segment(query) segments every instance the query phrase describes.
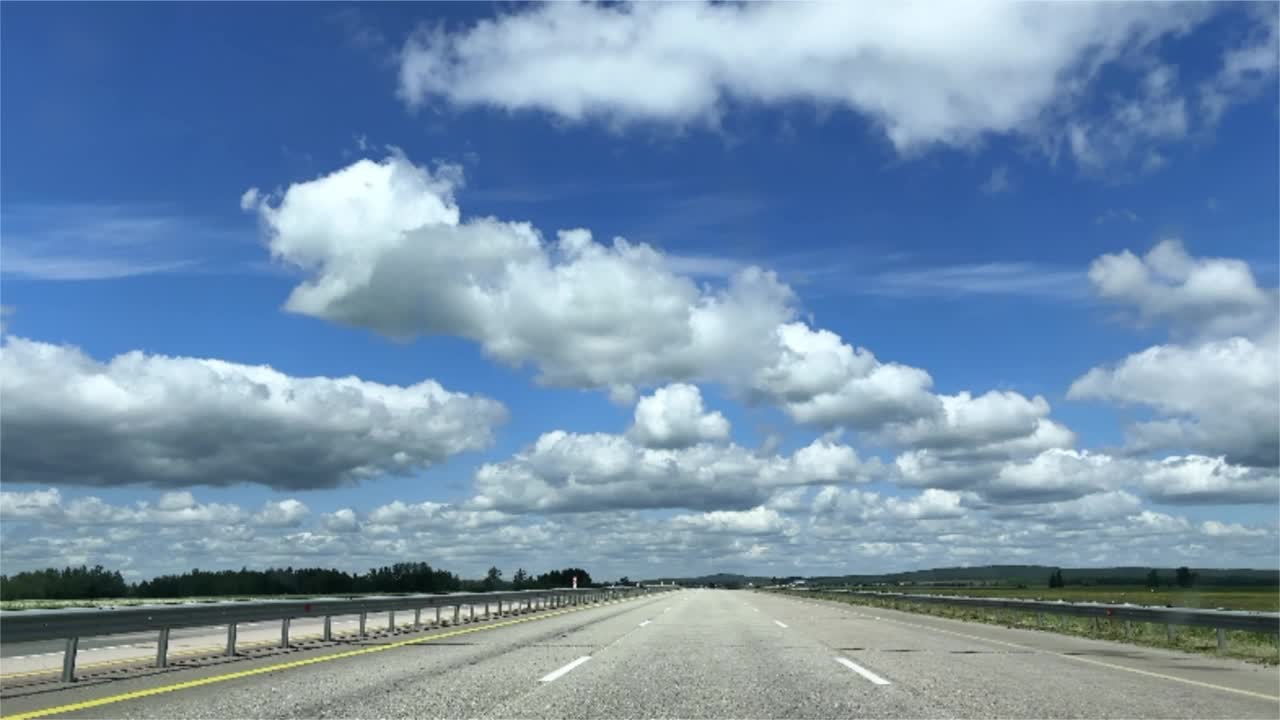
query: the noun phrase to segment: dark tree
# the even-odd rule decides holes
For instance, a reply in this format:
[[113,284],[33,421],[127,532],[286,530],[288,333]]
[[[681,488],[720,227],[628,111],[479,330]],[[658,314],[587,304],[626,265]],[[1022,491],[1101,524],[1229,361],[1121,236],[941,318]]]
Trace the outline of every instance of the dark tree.
[[1192,572],[1187,566],[1183,566],[1176,569],[1175,574],[1175,581],[1178,587],[1183,588],[1189,588],[1194,586],[1199,574]]
[[502,571],[494,566],[489,569],[483,582],[484,589],[487,591],[493,591],[499,589],[501,585]]
[[523,568],[519,568],[514,574],[512,578],[512,589],[519,590],[527,589],[530,585],[530,576]]

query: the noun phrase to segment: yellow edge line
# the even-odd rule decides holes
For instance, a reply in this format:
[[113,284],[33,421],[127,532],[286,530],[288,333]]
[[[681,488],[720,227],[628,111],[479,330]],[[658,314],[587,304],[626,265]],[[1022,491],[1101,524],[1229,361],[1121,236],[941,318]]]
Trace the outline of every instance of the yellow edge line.
[[1029,646],[962,633],[926,625],[858,613],[852,613],[865,618],[887,621],[893,623],[947,634],[968,639],[1053,655],[1058,657],[1108,668],[1172,681],[1280,703],[1280,697],[1165,674],[1123,666],[1083,657],[1034,648]]
[[546,614],[461,629],[440,634],[322,656],[297,660],[246,670],[223,674],[74,703],[10,715],[0,716],[0,720],[28,720],[56,714],[68,713],[166,693],[325,662],[379,652],[406,646],[543,619],[594,608],[596,606],[586,606],[557,611]]

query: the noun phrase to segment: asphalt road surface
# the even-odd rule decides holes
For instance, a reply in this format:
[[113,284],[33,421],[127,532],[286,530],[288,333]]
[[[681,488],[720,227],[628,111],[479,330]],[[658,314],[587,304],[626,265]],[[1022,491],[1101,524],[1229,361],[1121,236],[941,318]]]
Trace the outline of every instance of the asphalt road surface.
[[[704,590],[670,593],[582,609],[545,612],[373,643],[301,652],[287,657],[250,660],[37,694],[0,697],[5,717],[50,709],[58,717],[183,718],[425,717],[556,718],[682,717],[697,718],[985,717],[1280,718],[1280,670],[1231,660],[837,604],[738,591]],[[74,705],[104,699],[107,705]]]

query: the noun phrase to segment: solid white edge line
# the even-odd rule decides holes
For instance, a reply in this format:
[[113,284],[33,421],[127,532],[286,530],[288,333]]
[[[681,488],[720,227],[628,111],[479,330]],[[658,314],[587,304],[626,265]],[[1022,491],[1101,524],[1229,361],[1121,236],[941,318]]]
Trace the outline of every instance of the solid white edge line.
[[775,624],[782,628],[788,628],[789,626],[782,622],[778,620],[774,620]]
[[836,657],[835,660],[876,685],[887,685],[891,684],[889,681],[877,675],[846,658],[842,657]]
[[591,656],[582,656],[575,660],[541,678],[539,681],[545,683],[552,682],[566,674],[582,664],[590,660]]

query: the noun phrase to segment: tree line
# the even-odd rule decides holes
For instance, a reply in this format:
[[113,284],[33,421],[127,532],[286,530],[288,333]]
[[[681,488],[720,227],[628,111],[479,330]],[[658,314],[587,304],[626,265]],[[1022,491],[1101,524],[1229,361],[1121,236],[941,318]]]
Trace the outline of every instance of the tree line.
[[282,568],[205,571],[196,569],[179,574],[164,575],[134,583],[127,582],[119,571],[106,570],[102,565],[44,569],[0,576],[0,600],[37,599],[159,598],[219,596],[328,595],[375,593],[431,593],[461,591],[489,591],[513,589],[546,589],[571,586],[575,575],[579,587],[592,587],[591,576],[581,568],[554,570],[535,576],[520,568],[509,582],[502,580],[502,572],[494,566],[482,580],[468,580],[424,562],[405,562],[371,569],[363,574],[323,568]]
[[[1194,587],[1198,584],[1200,575],[1186,566],[1182,566],[1173,571],[1173,577],[1167,581],[1156,568],[1151,568],[1146,575],[1145,585],[1150,588],[1157,589],[1163,586],[1183,588],[1189,588]],[[1067,584],[1060,569],[1056,569],[1049,575],[1048,588],[1063,588]],[[1087,585],[1087,582],[1080,581],[1075,584]]]

